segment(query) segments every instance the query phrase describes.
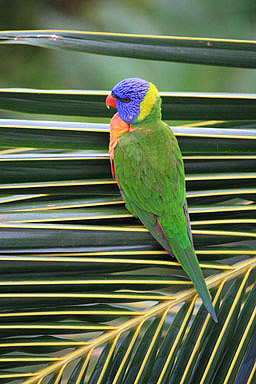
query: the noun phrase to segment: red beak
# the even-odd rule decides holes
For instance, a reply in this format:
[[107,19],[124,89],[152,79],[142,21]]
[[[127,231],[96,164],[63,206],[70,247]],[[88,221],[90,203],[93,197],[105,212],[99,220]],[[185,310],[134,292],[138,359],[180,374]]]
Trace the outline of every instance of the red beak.
[[114,97],[110,94],[109,94],[106,99],[106,106],[109,110],[109,106],[111,106],[115,108],[117,108],[116,101]]

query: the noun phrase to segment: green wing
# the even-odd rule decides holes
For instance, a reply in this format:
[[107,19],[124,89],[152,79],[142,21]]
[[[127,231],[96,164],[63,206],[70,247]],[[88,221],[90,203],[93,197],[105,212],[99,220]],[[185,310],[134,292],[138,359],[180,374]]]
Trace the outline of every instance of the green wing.
[[121,136],[115,149],[114,162],[115,173],[122,190],[127,207],[131,212],[138,217],[156,239],[171,255],[176,257],[193,282],[207,309],[216,321],[216,316],[211,301],[210,296],[194,251],[185,195],[185,181],[182,157],[178,144],[174,135],[167,125],[160,121],[153,125],[148,124]]
[[[180,233],[181,231],[186,233],[186,222],[183,209],[185,201],[185,181],[182,157],[176,138],[170,129],[164,123],[159,121],[152,127],[148,124],[144,127],[123,135],[119,138],[118,143],[115,149],[114,160],[114,167],[117,178],[123,192],[128,209],[135,211],[131,206],[131,202],[140,208],[147,212],[168,220],[167,226],[174,232]],[[173,216],[173,220],[168,219]]]
[[185,191],[184,172],[182,158],[176,139],[171,131],[164,123],[160,122],[152,129],[148,124],[145,128],[141,128],[121,136],[115,149],[114,160],[114,167],[118,180],[125,195],[128,199],[133,201],[139,206],[147,211],[155,214],[161,216],[168,210],[170,205],[175,208],[177,202],[183,207],[185,199]]

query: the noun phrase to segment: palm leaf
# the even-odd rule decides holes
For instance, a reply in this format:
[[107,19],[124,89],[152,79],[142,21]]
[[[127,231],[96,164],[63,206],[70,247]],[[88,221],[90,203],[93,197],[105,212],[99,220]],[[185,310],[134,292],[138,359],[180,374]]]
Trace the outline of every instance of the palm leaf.
[[[220,321],[216,325],[204,309],[191,283],[175,260],[171,260],[140,223],[127,212],[111,174],[108,156],[108,124],[74,122],[7,119],[0,121],[0,160],[1,164],[0,205],[0,260],[1,264],[0,285],[0,382],[21,381],[25,383],[73,384],[92,383],[212,383],[255,382],[255,329],[256,203],[255,172],[256,154],[255,95],[166,93],[162,96],[164,119],[209,120],[185,125],[172,127],[181,147],[186,168],[187,196],[196,251]],[[132,57],[247,67],[255,67],[255,42],[206,39],[151,37],[113,34],[83,33],[57,31],[21,32],[0,32],[1,42],[29,44]],[[2,89],[0,93],[0,108],[11,111],[44,114],[108,117],[109,113],[104,106],[105,92]]]
[[[94,357],[97,361],[96,366],[91,372],[91,377],[104,377],[106,369],[111,367],[105,362],[113,358],[120,358],[117,352],[121,346],[118,340],[122,340],[129,345],[114,376],[113,382],[118,382],[118,377],[121,373],[123,382],[129,382],[131,377],[137,377],[136,381],[145,376],[149,364],[154,373],[154,364],[158,367],[161,360],[162,369],[155,368],[156,382],[163,382],[165,376],[174,380],[177,374],[182,375],[181,382],[188,382],[184,379],[190,377],[190,369],[196,369],[194,376],[202,374],[202,370],[195,368],[199,366],[198,359],[206,362],[205,375],[213,377],[212,369],[220,364],[224,353],[230,353],[230,340],[235,331],[235,327],[243,326],[246,332],[240,334],[233,344],[233,351],[235,346],[240,346],[236,359],[243,357],[240,347],[250,343],[250,336],[255,328],[253,320],[255,316],[255,294],[249,279],[255,278],[255,274],[252,270],[255,266],[256,258],[247,261],[241,262],[214,276],[207,280],[207,285],[216,289],[214,302],[217,309],[219,305],[219,323],[214,325],[202,306],[194,317],[192,323],[188,323],[195,305],[196,293],[193,288],[171,296],[164,295],[144,296],[146,300],[156,300],[155,304],[149,308],[145,307],[136,312],[127,304],[123,304],[123,310],[118,307],[110,305],[109,309],[97,310],[97,306],[92,312],[91,306],[82,305],[83,310],[73,311],[73,316],[79,312],[88,318],[94,315],[94,324],[86,322],[65,322],[56,319],[56,314],[70,316],[72,312],[62,308],[62,304],[57,306],[54,311],[46,310],[39,312],[40,317],[36,322],[23,323],[27,316],[36,316],[37,310],[29,313],[8,311],[1,320],[0,329],[10,330],[15,327],[17,334],[20,327],[30,335],[28,342],[24,344],[24,336],[21,342],[1,343],[0,347],[14,350],[19,346],[23,348],[28,347],[33,350],[33,355],[28,354],[17,357],[12,353],[7,356],[3,353],[0,359],[4,365],[10,369],[14,363],[16,367],[22,363],[22,368],[35,362],[48,363],[46,367],[34,371],[32,377],[24,382],[31,383],[35,382],[62,369],[67,369],[70,363],[84,357],[89,351],[101,349]],[[62,333],[72,329],[72,333],[81,332],[86,336],[84,343],[71,342],[61,339],[41,341],[33,338],[34,330],[39,328],[51,333],[54,325],[56,333],[59,328]],[[122,313],[127,317],[116,326],[102,325],[101,318],[110,315],[119,317]],[[42,357],[41,345],[51,352],[51,346],[62,351],[61,357],[47,358]],[[178,360],[182,366],[183,371],[172,363],[178,353],[182,354],[185,349],[185,356],[190,357],[185,366],[184,361]],[[137,362],[134,374],[131,370],[124,372],[123,367],[127,361],[127,354]],[[125,295],[131,301],[141,298],[141,294],[129,293]],[[196,323],[197,339],[191,342],[191,333],[195,332],[194,322]],[[227,292],[225,288],[229,280],[237,278]],[[99,336],[93,337],[90,341],[90,334],[92,330],[100,332]],[[55,323],[45,322],[44,316],[55,318]],[[187,303],[175,315],[175,311],[185,299]],[[134,329],[138,330],[127,339],[127,335]],[[73,351],[65,352],[66,346],[73,347]],[[39,301],[45,295],[35,294]],[[19,317],[24,320],[21,323],[14,320]],[[242,301],[246,307],[240,312]],[[119,292],[119,302],[124,296]],[[224,295],[220,305],[220,294]],[[203,357],[207,353],[207,360]],[[49,297],[49,288],[46,293]],[[215,365],[210,364],[211,359]],[[191,353],[187,354],[189,348]]]
[[[0,100],[2,109],[29,113],[95,117],[111,117],[111,113],[105,106],[105,99],[108,93],[107,91],[76,91],[70,90],[64,91],[42,90],[18,89],[0,89]],[[255,109],[256,103],[256,98],[255,94],[237,94],[178,92],[160,92],[163,102],[162,112],[164,120],[200,120],[204,119],[227,120],[246,120],[255,119],[256,115]],[[79,124],[68,125],[68,130],[72,132],[72,127],[79,128]],[[64,122],[59,121],[59,128],[67,126]],[[24,125],[31,123],[24,121],[19,123]],[[58,123],[55,122],[56,131],[58,128]]]
[[89,53],[153,60],[169,61],[237,67],[252,68],[256,67],[255,41],[203,38],[190,38],[166,36],[135,35],[112,33],[88,32],[84,32],[57,30],[35,30],[33,31],[0,31],[0,37],[2,43],[13,44],[28,44],[48,48],[58,48]]

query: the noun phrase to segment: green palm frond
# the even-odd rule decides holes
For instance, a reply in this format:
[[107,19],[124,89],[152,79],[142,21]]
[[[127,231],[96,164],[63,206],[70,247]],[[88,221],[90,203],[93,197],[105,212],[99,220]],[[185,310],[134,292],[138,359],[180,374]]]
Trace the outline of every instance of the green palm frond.
[[[26,367],[35,364],[45,364],[47,366],[34,371],[24,383],[34,383],[52,374],[63,374],[74,361],[81,369],[74,368],[73,374],[76,378],[74,382],[80,382],[79,376],[89,362],[92,366],[88,373],[88,382],[107,382],[120,383],[139,382],[146,377],[151,383],[161,383],[171,378],[172,382],[188,382],[191,378],[192,369],[194,377],[204,374],[203,381],[217,374],[223,376],[223,370],[215,371],[225,358],[224,369],[227,373],[226,380],[237,372],[248,345],[255,328],[255,284],[251,284],[255,278],[256,257],[231,266],[222,265],[223,271],[207,279],[207,285],[213,289],[214,304],[218,314],[219,324],[214,324],[202,305],[192,317],[197,295],[193,288],[171,295],[133,292],[81,293],[85,284],[98,284],[101,291],[103,283],[105,292],[109,282],[104,276],[95,281],[90,278],[86,280],[50,280],[6,281],[2,283],[8,290],[12,286],[20,291],[26,289],[27,293],[1,293],[1,299],[15,300],[7,306],[8,310],[1,314],[0,330],[6,335],[11,334],[12,338],[0,344],[2,351],[0,361],[7,367],[22,365],[26,375]],[[51,293],[49,287],[55,290],[60,285],[67,287],[70,281],[69,293]],[[137,276],[137,283],[144,287],[146,283],[154,284],[153,280],[143,275],[141,282]],[[132,278],[125,281],[114,279],[121,289],[124,283],[134,289]],[[37,299],[33,309],[25,311],[18,304],[18,298],[27,309],[33,298]],[[107,300],[108,304],[89,304],[91,299]],[[59,351],[60,357],[45,357],[44,353],[48,353]],[[72,307],[65,307],[63,302],[72,297]],[[144,304],[136,309],[132,303],[144,300]],[[75,306],[74,300],[83,298],[83,305]],[[70,293],[70,287],[79,287],[79,293]],[[73,339],[57,336],[72,333]],[[110,319],[119,319],[115,325],[109,325]],[[177,281],[169,279],[168,285],[177,285]],[[200,360],[205,362],[205,370],[201,371]],[[22,355],[15,355],[14,351],[21,351]],[[38,331],[48,336],[37,336]],[[18,337],[22,328],[23,338]],[[189,282],[180,280],[183,286]],[[33,293],[29,293],[29,288],[33,286]],[[49,302],[55,302],[53,310]],[[233,284],[226,287],[231,279]],[[233,343],[231,335],[236,335]],[[55,298],[59,298],[58,305]],[[134,368],[132,361],[136,361]],[[50,336],[53,331],[55,336]],[[117,306],[115,299],[119,302]]]
[[[255,351],[256,331],[255,327],[256,207],[256,152],[255,95],[163,93],[163,119],[208,120],[172,127],[182,150],[186,171],[187,193],[193,236],[198,257],[212,296],[218,319],[216,325],[202,306],[192,285],[179,266],[155,241],[144,227],[126,209],[111,174],[108,155],[108,126],[91,117],[110,117],[103,103],[107,92],[0,89],[0,108],[10,111],[48,114],[90,117],[90,122],[75,122],[10,119],[0,120],[0,234],[1,238],[0,249],[0,382],[91,384],[170,383],[254,383],[256,374]],[[203,39],[153,37],[56,31],[30,32],[0,32],[0,38],[6,43],[25,43],[107,54],[120,54],[120,43],[128,56],[156,59],[157,53],[162,52],[161,60],[187,61],[221,65],[255,67],[255,42]],[[136,56],[133,51],[136,44],[145,49]]]
[[139,35],[132,34],[70,31],[60,30],[36,30],[32,31],[0,31],[0,42],[10,44],[28,44],[48,48],[58,48],[89,53],[153,60],[169,61],[237,67],[255,68],[256,64],[256,46],[255,41],[249,41],[225,39],[200,38],[165,36]]
[[[64,115],[94,117],[111,117],[111,112],[105,106],[105,99],[108,93],[107,91],[83,91],[65,90],[61,91],[55,90],[8,89],[0,89],[0,96],[1,108],[7,110],[30,113]],[[163,101],[162,112],[164,120],[201,120],[205,119],[226,120],[246,120],[255,119],[256,94],[207,93],[178,92],[160,92]],[[59,122],[59,127],[65,127],[65,122]],[[26,121],[20,121],[20,125],[30,123]],[[76,130],[79,128],[79,124],[77,124]],[[95,124],[91,124],[91,130]],[[69,131],[73,127],[69,125]]]

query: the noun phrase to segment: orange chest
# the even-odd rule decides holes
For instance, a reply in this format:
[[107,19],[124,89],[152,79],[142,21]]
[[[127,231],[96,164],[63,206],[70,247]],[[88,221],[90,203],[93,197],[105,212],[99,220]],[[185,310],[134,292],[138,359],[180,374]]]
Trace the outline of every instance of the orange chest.
[[111,158],[113,160],[115,147],[118,141],[119,137],[125,133],[130,131],[130,125],[122,120],[118,115],[118,113],[116,113],[111,120],[110,125],[110,134],[109,149],[109,153]]

